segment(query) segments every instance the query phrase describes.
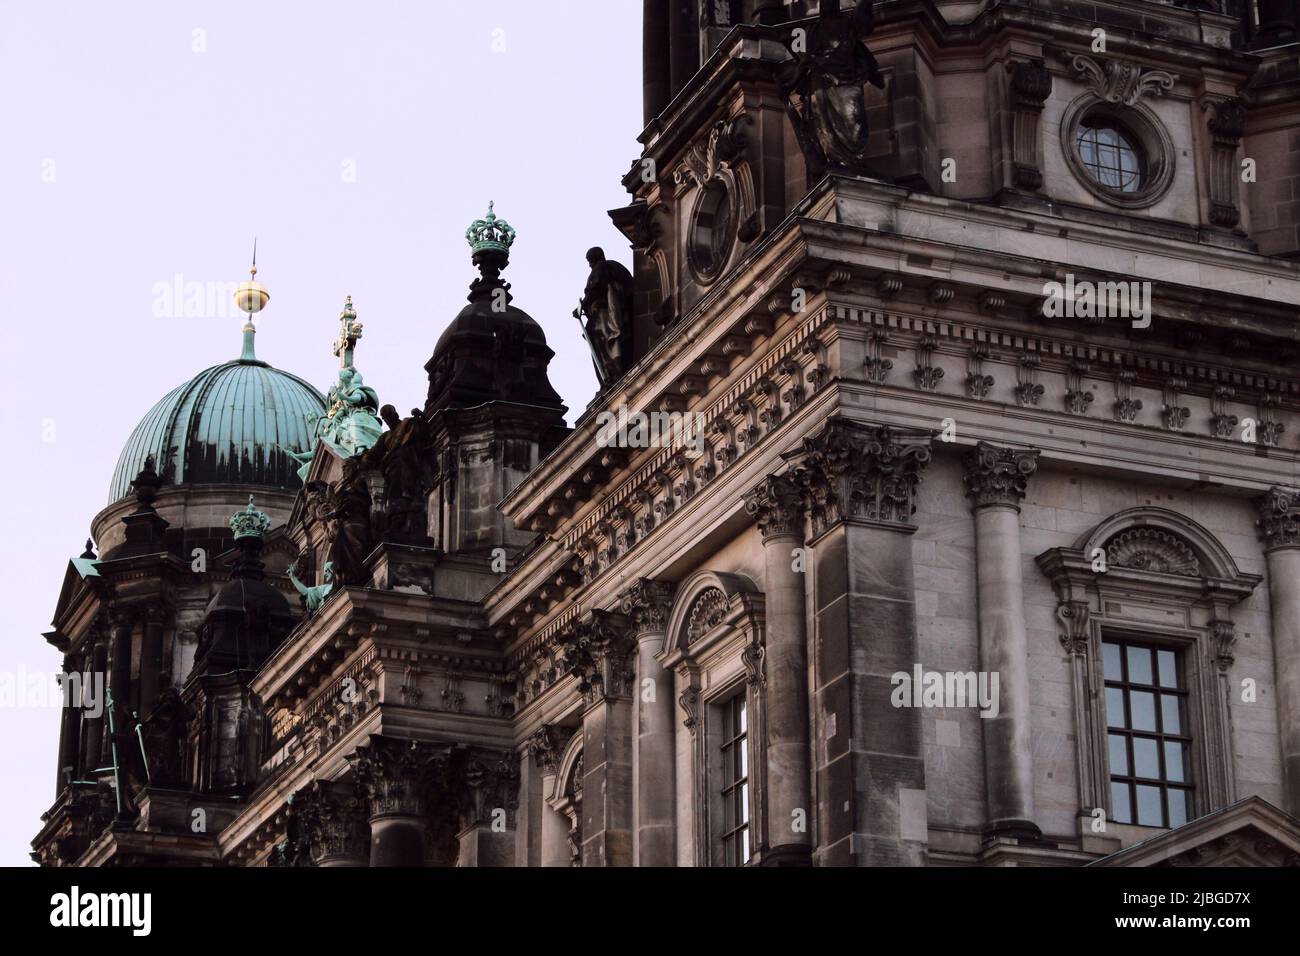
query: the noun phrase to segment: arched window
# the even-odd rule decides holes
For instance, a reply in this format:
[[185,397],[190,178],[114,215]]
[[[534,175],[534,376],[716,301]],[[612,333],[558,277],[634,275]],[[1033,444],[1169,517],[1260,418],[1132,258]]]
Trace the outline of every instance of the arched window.
[[675,674],[682,727],[690,734],[690,748],[678,748],[678,776],[693,781],[689,802],[679,808],[679,833],[692,833],[690,858],[679,859],[680,865],[731,866],[757,862],[763,850],[764,819],[765,741],[763,718],[764,617],[762,595],[746,577],[705,571],[681,582],[667,626],[664,666]]
[[[1060,639],[1069,655],[1072,672],[1082,828],[1090,828],[1100,809],[1108,825],[1172,828],[1234,802],[1236,793],[1228,708],[1228,683],[1236,637],[1231,609],[1250,595],[1262,577],[1241,572],[1223,545],[1196,522],[1166,509],[1145,507],[1127,510],[1107,519],[1077,540],[1072,548],[1054,548],[1037,557],[1038,565],[1051,581],[1059,602]],[[1118,834],[1129,843],[1142,838],[1142,830]]]
[[582,866],[582,808],[584,768],[582,731],[578,730],[569,741],[559,762],[554,792],[546,796],[551,809],[568,819],[569,829],[567,837],[571,866]]

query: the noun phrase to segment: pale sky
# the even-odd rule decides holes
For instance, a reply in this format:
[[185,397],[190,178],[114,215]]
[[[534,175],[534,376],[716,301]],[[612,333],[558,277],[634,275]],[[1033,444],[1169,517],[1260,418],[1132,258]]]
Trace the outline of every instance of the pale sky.
[[575,417],[596,392],[591,362],[572,314],[586,278],[585,250],[595,244],[630,266],[628,246],[605,212],[628,202],[619,180],[637,156],[640,127],[640,0],[311,1],[7,0],[0,4],[0,113],[6,137],[0,157],[0,287],[7,357],[0,383],[0,423],[5,437],[3,571],[5,621],[0,676],[0,865],[23,865],[54,791],[59,711],[22,692],[25,675],[54,673],[61,659],[45,642],[68,558],[81,553],[93,516],[105,506],[115,461],[135,424],[164,393],[207,367],[239,356],[241,320],[229,315],[155,318],[156,284],[241,282],[257,236],[259,275],[272,300],[258,322],[257,356],[327,389],[337,368],[330,350],[344,296],[350,294],[366,332],[355,359],[367,383],[402,412],[423,404],[428,381],[422,367],[445,325],[463,306],[473,270],[463,232],[491,201],[519,233],[506,277],[518,305],[540,322],[555,353],[549,376]]

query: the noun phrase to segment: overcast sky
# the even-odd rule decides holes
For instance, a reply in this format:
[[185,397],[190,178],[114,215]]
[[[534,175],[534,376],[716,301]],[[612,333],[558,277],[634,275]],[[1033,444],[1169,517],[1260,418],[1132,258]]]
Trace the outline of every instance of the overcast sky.
[[586,279],[585,249],[595,244],[630,265],[627,244],[605,214],[628,200],[619,180],[637,155],[640,126],[640,0],[557,0],[222,2],[158,0],[3,0],[0,6],[0,293],[5,331],[0,416],[4,437],[3,644],[0,671],[0,865],[28,865],[29,844],[54,796],[59,711],[5,691],[25,675],[54,673],[61,659],[44,641],[68,559],[82,551],[92,517],[105,506],[116,457],[138,421],[164,393],[207,367],[239,356],[241,320],[223,315],[156,316],[158,284],[238,282],[246,276],[253,239],[257,235],[259,275],[272,299],[259,321],[258,356],[327,390],[337,367],[330,350],[344,296],[350,294],[366,332],[355,359],[367,382],[401,411],[423,404],[428,383],[422,367],[444,327],[462,307],[473,271],[463,231],[492,201],[519,234],[507,273],[516,303],[540,322],[556,355],[549,375],[575,418],[596,391],[592,365],[571,313]]

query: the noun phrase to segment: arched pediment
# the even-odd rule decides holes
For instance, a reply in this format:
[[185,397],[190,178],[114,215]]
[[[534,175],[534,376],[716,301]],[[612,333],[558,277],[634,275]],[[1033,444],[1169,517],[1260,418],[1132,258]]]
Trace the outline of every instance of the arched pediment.
[[665,652],[686,651],[693,645],[726,624],[733,624],[746,617],[762,617],[762,594],[750,580],[742,575],[704,570],[696,573],[681,583],[669,619],[665,637]]
[[1146,506],[1122,511],[1101,522],[1076,542],[1076,549],[1091,557],[1097,548],[1103,549],[1109,567],[1162,573],[1191,578],[1235,580],[1243,576],[1231,555],[1215,536],[1194,520],[1170,510]]

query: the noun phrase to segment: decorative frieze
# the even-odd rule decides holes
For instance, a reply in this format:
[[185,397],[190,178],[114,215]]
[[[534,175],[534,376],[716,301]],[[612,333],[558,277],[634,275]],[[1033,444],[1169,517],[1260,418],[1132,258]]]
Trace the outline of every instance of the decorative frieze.
[[1260,537],[1268,551],[1283,548],[1300,548],[1300,492],[1274,487],[1258,500],[1259,517],[1257,523]]
[[974,508],[996,505],[1018,507],[1026,494],[1028,478],[1037,471],[1039,454],[1038,450],[1021,450],[997,446],[981,441],[964,459],[966,496],[972,499]]

